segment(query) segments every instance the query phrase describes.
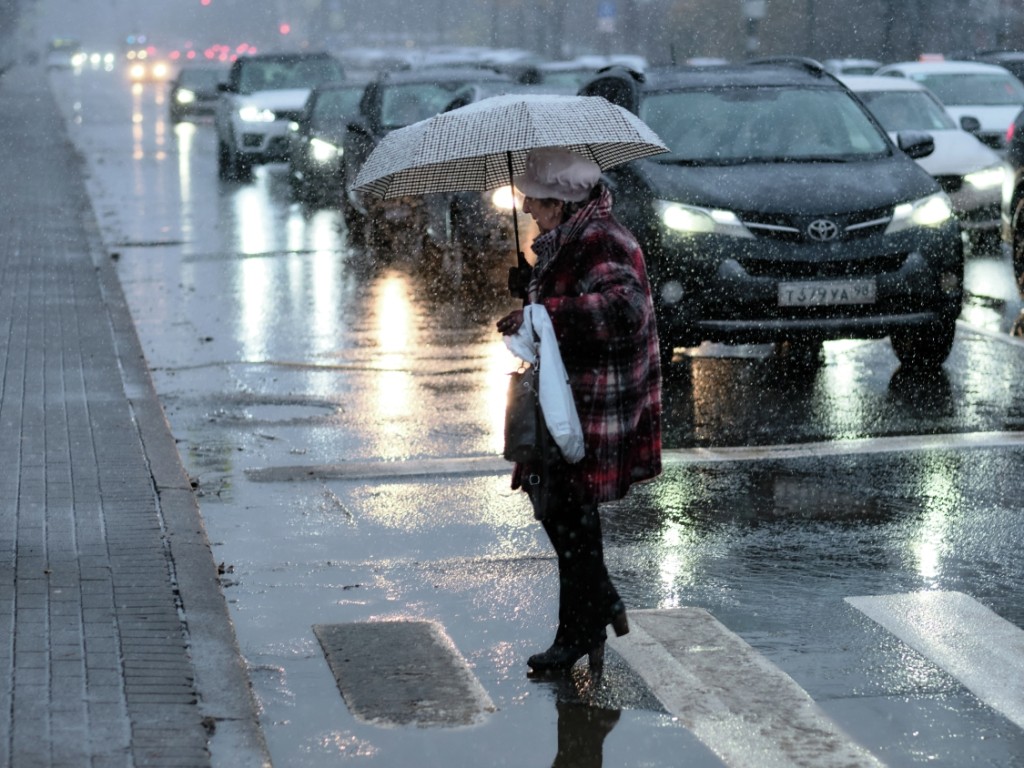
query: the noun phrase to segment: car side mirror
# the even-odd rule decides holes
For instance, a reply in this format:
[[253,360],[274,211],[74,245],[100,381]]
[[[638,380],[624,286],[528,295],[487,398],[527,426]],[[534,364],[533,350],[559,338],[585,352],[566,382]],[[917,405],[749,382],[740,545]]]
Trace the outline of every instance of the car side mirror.
[[981,130],[981,124],[978,118],[971,116],[964,116],[960,118],[960,127],[965,131],[975,134]]
[[897,134],[897,143],[900,149],[913,159],[919,159],[931,155],[935,150],[934,138],[928,133],[905,131]]

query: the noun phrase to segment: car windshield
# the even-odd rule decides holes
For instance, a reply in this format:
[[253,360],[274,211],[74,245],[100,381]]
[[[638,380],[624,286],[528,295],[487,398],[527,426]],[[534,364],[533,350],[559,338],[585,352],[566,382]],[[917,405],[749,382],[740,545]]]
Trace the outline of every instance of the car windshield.
[[944,104],[952,105],[992,106],[1011,105],[1024,105],[1024,84],[1009,74],[983,74],[952,73],[948,74],[915,74],[911,78],[929,88]]
[[788,160],[843,161],[857,157],[878,156],[891,151],[887,139],[846,91],[834,88],[741,87],[700,90],[653,92],[642,100],[639,116],[669,145],[671,154],[658,156],[655,160],[707,164],[731,164],[750,161],[777,162]]
[[381,98],[381,120],[384,127],[389,130],[405,126],[431,117],[443,111],[449,106],[459,90],[465,87],[465,83],[461,82],[437,83],[394,84],[384,89]]
[[949,130],[958,128],[954,121],[930,95],[922,91],[866,91],[858,94],[886,130],[892,132],[907,130]]
[[362,91],[360,88],[348,88],[336,90],[330,90],[320,93],[313,108],[311,120],[312,126],[317,129],[327,126],[336,125],[344,121],[350,116],[357,114]]
[[242,67],[239,82],[239,91],[244,94],[265,90],[311,88],[322,83],[343,80],[344,74],[341,65],[335,60],[325,57],[305,59],[276,59],[247,61]]

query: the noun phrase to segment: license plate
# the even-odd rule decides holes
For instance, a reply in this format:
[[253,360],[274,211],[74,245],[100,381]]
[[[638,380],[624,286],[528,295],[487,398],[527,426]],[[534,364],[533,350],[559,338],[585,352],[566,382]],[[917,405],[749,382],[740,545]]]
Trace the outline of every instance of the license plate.
[[856,280],[854,281],[816,281],[780,283],[778,287],[778,306],[817,306],[863,304],[876,303],[876,285],[874,280]]

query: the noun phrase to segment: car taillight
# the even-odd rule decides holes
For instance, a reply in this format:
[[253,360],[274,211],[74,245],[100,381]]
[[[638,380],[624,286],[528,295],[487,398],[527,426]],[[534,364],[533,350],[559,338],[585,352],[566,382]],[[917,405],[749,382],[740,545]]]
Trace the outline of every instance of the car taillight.
[[1006,132],[1006,144],[1009,145],[1012,141],[1016,128],[1016,123],[1012,121]]

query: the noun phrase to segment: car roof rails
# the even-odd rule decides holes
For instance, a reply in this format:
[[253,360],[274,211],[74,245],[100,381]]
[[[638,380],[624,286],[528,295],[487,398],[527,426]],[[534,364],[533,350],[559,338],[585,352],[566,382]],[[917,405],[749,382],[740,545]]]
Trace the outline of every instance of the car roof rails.
[[809,57],[795,56],[771,56],[747,60],[743,63],[751,65],[783,65],[800,66],[812,74],[820,76],[828,73],[823,64],[816,60]]

